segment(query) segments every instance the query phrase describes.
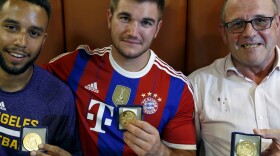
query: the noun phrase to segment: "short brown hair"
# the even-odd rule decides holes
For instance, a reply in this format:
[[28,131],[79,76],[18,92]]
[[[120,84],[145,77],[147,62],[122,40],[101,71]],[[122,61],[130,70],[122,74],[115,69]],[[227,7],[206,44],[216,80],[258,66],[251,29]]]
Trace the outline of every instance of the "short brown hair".
[[[160,15],[159,19],[161,19],[163,15],[165,4],[165,0],[133,0],[139,2],[139,3],[146,2],[156,2],[157,5],[159,9],[158,8]],[[114,13],[115,9],[119,2],[119,0],[111,0],[110,6],[110,10],[112,14]]]

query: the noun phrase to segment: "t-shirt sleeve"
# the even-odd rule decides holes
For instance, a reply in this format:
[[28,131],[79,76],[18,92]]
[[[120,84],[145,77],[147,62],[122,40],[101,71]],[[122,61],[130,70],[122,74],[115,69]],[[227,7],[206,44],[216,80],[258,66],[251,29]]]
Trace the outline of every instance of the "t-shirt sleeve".
[[69,88],[69,90],[65,90],[65,94],[63,98],[64,98],[65,103],[60,105],[64,105],[63,111],[61,116],[60,125],[56,132],[55,143],[56,145],[65,150],[69,152],[74,156],[78,156],[82,155],[82,153],[80,141],[78,128],[78,124],[75,105],[74,98],[70,90]]

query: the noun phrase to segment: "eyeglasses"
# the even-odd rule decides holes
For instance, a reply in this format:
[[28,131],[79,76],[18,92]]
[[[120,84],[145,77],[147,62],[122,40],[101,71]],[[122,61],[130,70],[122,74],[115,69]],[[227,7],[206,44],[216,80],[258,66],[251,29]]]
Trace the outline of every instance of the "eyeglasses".
[[249,21],[236,21],[225,23],[224,25],[230,33],[241,33],[245,30],[247,23],[251,23],[252,27],[257,31],[268,29],[271,27],[272,22],[274,18],[274,16],[272,17],[260,17],[253,19]]

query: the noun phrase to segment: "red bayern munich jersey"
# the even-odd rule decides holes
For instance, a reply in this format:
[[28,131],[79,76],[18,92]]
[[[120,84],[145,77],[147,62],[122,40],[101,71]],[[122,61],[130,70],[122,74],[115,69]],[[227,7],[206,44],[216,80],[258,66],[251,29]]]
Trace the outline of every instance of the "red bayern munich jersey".
[[138,72],[128,72],[121,68],[114,60],[111,54],[112,46],[101,49],[91,49],[89,46],[83,45],[78,47],[76,51],[63,54],[54,59],[45,67],[68,84],[76,95],[76,103],[78,114],[80,135],[84,156],[101,155],[135,155],[131,149],[123,142],[123,131],[119,130],[119,124],[118,120],[119,116],[118,111],[119,106],[141,106],[143,111],[143,120],[157,128],[164,144],[170,147],[178,149],[192,150],[196,150],[195,133],[193,119],[194,104],[191,90],[188,79],[180,72],[177,72],[160,59],[155,54],[152,50],[148,64],[144,69]]

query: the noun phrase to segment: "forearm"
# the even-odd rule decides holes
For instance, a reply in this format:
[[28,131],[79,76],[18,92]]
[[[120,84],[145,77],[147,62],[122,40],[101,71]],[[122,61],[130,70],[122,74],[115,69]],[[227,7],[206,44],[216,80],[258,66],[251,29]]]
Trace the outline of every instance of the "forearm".
[[161,149],[158,155],[161,156],[194,156],[196,155],[196,151],[194,150],[183,150],[175,149],[168,147],[163,144],[161,145]]

